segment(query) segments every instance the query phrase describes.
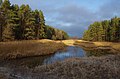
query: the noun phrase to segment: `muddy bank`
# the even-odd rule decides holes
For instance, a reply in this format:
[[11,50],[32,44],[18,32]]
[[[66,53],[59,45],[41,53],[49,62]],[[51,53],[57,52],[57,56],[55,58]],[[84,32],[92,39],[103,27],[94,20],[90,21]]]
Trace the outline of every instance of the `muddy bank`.
[[82,58],[76,58],[68,59],[62,62],[58,62],[54,64],[49,65],[45,65],[36,67],[34,69],[30,69],[23,67],[24,68],[20,67],[22,68],[16,68],[12,69],[9,73],[5,71],[3,72],[0,71],[0,72],[5,74],[2,76],[4,76],[8,78],[17,79],[120,79],[120,55],[110,55],[108,56],[96,57],[92,57],[86,58],[88,57]]
[[45,40],[32,40],[30,41],[23,41],[9,42],[1,42],[0,45],[0,60],[7,59],[11,59],[20,58],[27,57],[38,56],[52,54],[59,50],[60,50],[66,47],[66,45],[61,42],[57,41]]

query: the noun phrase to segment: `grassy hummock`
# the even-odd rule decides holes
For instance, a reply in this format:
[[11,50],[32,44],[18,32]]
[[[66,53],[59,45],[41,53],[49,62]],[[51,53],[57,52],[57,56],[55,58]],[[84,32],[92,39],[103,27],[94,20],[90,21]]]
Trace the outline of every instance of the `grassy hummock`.
[[117,42],[94,42],[81,40],[77,40],[77,42],[76,40],[74,44],[78,46],[82,46],[81,47],[93,50],[94,49],[112,49],[114,53],[116,51],[120,52],[120,42],[115,43]]
[[[19,79],[19,77],[23,77],[25,79],[29,78],[30,79],[120,79],[120,55],[107,55],[109,56],[95,57],[90,57],[80,58],[76,58],[68,59],[62,62],[57,62],[53,64],[47,65],[38,66],[33,69],[29,69],[24,67],[18,68],[13,68],[15,69],[11,70],[15,72],[15,74],[11,74],[7,71],[6,71],[2,73],[1,72],[1,77],[8,77],[4,79],[9,79],[7,78],[15,79]],[[4,73],[6,74],[3,74]]]
[[57,63],[50,65],[44,66],[40,66],[35,69],[34,68],[34,73],[38,73],[43,76],[39,76],[39,79],[120,79],[120,55],[115,55],[117,56],[111,55],[109,56],[98,57],[84,58],[75,58],[69,59],[65,61]]
[[38,56],[52,54],[59,50],[64,48],[66,45],[59,41],[45,40],[33,40],[29,41],[21,41],[7,42],[1,42],[0,45],[0,59],[9,59],[20,58],[25,57]]

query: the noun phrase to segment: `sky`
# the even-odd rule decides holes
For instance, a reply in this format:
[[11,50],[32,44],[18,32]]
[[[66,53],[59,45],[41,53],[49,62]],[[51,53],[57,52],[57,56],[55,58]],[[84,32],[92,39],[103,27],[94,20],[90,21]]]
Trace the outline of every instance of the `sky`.
[[11,4],[18,4],[19,6],[23,4],[29,4],[32,9],[32,10],[39,9],[37,10],[42,10],[44,14],[46,22],[46,24],[54,27],[65,31],[66,32],[71,36],[83,37],[82,36],[85,30],[87,30],[90,24],[96,21],[98,21],[107,20],[112,18],[116,16],[120,17],[120,0],[10,0]]

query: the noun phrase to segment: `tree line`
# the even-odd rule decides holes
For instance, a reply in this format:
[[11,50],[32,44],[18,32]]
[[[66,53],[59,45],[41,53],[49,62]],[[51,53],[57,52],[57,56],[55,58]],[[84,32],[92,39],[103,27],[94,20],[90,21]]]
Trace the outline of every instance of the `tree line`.
[[99,22],[95,22],[89,26],[88,30],[85,31],[83,37],[84,40],[91,41],[108,41],[115,42],[120,41],[120,18],[116,17],[115,17],[110,20],[106,20]]
[[19,6],[16,4],[11,5],[10,1],[8,0],[4,0],[4,2],[1,1],[3,0],[0,0],[0,41],[4,41],[21,40],[25,40],[42,39],[47,39],[60,40],[67,39],[69,37],[67,33],[61,30],[57,29],[45,24],[45,21],[43,12],[41,10],[37,10],[37,9],[33,11],[33,9],[32,11],[29,5],[24,5],[24,4],[20,6]]

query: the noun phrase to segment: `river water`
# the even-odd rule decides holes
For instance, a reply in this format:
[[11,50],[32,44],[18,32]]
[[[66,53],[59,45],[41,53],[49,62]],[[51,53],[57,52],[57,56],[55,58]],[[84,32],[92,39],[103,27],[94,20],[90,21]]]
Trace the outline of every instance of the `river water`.
[[[79,58],[85,57],[96,56],[100,56],[110,54],[115,54],[109,51],[111,50],[99,50],[101,49],[95,50],[88,50],[90,51],[86,50],[83,50],[82,48],[75,46],[70,46],[66,48],[66,49],[58,51],[54,54],[48,55],[46,56],[32,57],[25,58],[12,60],[2,61],[0,63],[0,73],[6,73],[4,74],[12,73],[13,75],[13,72],[16,73],[16,71],[11,71],[12,70],[23,67],[27,68],[32,69],[38,66],[49,64],[52,64],[56,62],[62,61],[69,58],[73,58],[78,57],[76,58],[81,57]],[[9,73],[8,71],[9,71],[10,71]]]
[[65,49],[66,50],[61,50],[55,53],[55,54],[44,56],[35,57],[31,57],[19,59],[4,61],[0,62],[1,63],[0,65],[1,67],[4,66],[2,67],[6,66],[10,66],[8,67],[12,66],[16,66],[14,67],[21,66],[26,66],[30,68],[32,68],[40,65],[51,64],[57,62],[62,61],[69,58],[82,57],[96,56],[100,56],[110,54],[114,54],[108,50],[99,50],[101,49],[97,50],[91,50],[87,51],[89,50],[84,50],[81,48],[77,46],[70,46]]

